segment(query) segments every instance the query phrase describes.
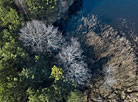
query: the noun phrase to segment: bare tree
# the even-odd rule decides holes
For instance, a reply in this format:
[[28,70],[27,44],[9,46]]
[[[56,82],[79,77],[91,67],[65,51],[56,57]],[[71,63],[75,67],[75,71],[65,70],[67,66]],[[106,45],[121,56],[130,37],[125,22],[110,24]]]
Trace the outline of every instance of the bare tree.
[[62,63],[63,63],[63,67],[65,74],[66,78],[69,79],[74,82],[80,85],[84,85],[86,81],[87,81],[90,76],[89,71],[87,67],[87,65],[83,60],[84,56],[82,54],[83,52],[80,46],[80,44],[77,40],[77,39],[72,38],[71,41],[71,43],[67,45],[68,46],[62,48],[62,50],[59,54],[59,57]]
[[26,27],[23,27],[20,31],[19,35],[19,40],[22,41],[24,47],[29,48],[31,48],[31,51],[34,52],[41,52],[50,51],[52,49],[56,50],[56,49],[60,48],[61,44],[63,40],[62,35],[58,30],[58,29],[51,25],[46,26],[44,22],[35,20],[34,20],[30,22],[27,22],[25,26]]
[[112,85],[117,83],[117,80],[114,74],[114,70],[115,70],[113,66],[111,65],[105,65],[103,69],[104,75],[104,85],[111,87],[112,87]]
[[85,34],[86,36],[88,32],[91,31],[95,30],[98,26],[100,22],[97,16],[95,15],[93,15],[83,16],[83,12],[82,14],[83,11],[80,11],[79,13],[71,18],[69,23],[67,24],[67,28],[66,29],[68,33],[67,34],[66,33],[67,37],[71,37],[71,36],[79,38],[82,38],[80,39],[84,38]]
[[67,45],[62,47],[62,52],[59,53],[59,56],[62,61],[62,62],[70,64],[77,59],[81,59],[82,57],[82,52],[84,52],[80,49],[80,45],[78,41],[77,40],[77,39],[72,38],[71,41],[72,42]]
[[14,0],[14,1],[16,5],[19,9],[19,10],[23,12],[27,18],[27,19],[31,19],[29,15],[28,7],[25,1],[26,0]]
[[66,78],[70,79],[74,82],[80,85],[82,85],[86,84],[86,83],[90,77],[89,71],[87,67],[87,65],[84,61],[78,62],[76,61],[70,65],[71,66],[67,68],[66,77]]

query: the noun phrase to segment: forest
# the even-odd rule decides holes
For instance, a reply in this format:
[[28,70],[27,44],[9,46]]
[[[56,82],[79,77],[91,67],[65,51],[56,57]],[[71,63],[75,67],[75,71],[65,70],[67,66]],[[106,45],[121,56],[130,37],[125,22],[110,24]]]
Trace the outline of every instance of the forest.
[[82,16],[82,12],[81,10],[76,13],[75,6],[81,5],[82,0],[0,0],[0,102],[137,102],[138,96],[137,91],[138,93],[138,68],[137,61],[138,52],[137,45],[138,37],[136,36],[134,37],[130,36],[131,40],[127,38],[126,32],[120,32],[116,30],[110,25],[104,23],[100,20],[98,16],[90,14],[86,16]]

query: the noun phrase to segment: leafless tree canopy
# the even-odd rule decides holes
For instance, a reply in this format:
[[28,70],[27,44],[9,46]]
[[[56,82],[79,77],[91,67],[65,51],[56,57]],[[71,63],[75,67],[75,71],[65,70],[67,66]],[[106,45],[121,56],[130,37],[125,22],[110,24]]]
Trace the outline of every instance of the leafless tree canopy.
[[62,50],[59,54],[59,57],[61,61],[63,64],[63,70],[64,68],[66,78],[67,78],[75,82],[76,83],[78,83],[80,85],[86,84],[85,83],[88,79],[91,76],[87,73],[89,73],[89,71],[87,67],[87,65],[83,60],[84,56],[82,55],[83,51],[80,46],[80,44],[77,40],[77,39],[72,38],[71,41],[71,43],[67,45],[68,46],[62,48]]
[[62,35],[58,30],[58,29],[51,25],[46,26],[44,22],[35,20],[34,20],[30,22],[27,22],[25,26],[25,27],[21,29],[19,35],[20,35],[19,39],[23,44],[24,47],[31,48],[29,49],[33,52],[44,52],[52,50],[50,49],[54,49],[54,50],[59,48],[60,47],[63,40]]
[[70,42],[67,46],[63,46],[62,48],[62,52],[60,53],[59,54],[60,59],[61,57],[62,62],[70,64],[77,59],[81,59],[82,57],[82,52],[83,52],[80,47],[80,44],[77,40],[77,39],[72,38],[71,40],[71,44]]

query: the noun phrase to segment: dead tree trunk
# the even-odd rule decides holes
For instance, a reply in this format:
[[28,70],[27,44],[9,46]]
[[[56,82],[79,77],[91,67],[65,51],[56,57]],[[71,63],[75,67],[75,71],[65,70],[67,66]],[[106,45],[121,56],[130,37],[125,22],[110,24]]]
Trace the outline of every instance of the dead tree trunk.
[[28,7],[25,1],[23,0],[14,0],[15,3],[18,8],[19,8],[20,12],[24,12],[23,13],[27,19],[27,20],[31,20],[31,17],[29,15]]

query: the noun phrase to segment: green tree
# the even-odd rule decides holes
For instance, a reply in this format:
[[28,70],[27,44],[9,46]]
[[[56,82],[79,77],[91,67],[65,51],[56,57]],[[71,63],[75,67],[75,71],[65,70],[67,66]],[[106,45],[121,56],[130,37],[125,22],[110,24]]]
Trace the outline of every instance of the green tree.
[[0,0],[0,31],[1,29],[0,36],[0,102],[18,102],[23,101],[21,102],[26,102],[25,100],[27,99],[25,93],[25,86],[21,80],[20,79],[18,74],[19,74],[22,69],[22,68],[24,65],[25,60],[26,60],[28,55],[20,46],[17,39],[18,37],[16,33],[21,26],[23,26],[24,23],[23,16],[19,15],[15,8],[15,6],[13,0]]
[[31,16],[30,14],[31,18],[36,19],[44,19],[48,21],[49,23],[49,20],[53,20],[53,18],[56,18],[58,13],[59,7],[58,2],[60,1],[58,0],[34,0],[36,1],[32,0],[25,0],[27,5],[28,5],[29,9]]
[[44,88],[40,88],[36,90],[29,88],[27,91],[27,92],[29,96],[29,102],[61,102],[66,99],[69,92],[75,88],[76,87],[72,86],[72,83],[64,79],[63,72],[63,70],[61,68],[54,66],[52,69],[51,73],[50,78],[53,78],[54,80],[49,87]]
[[24,98],[23,92],[22,94],[23,86],[20,84],[22,84],[18,74],[19,74],[20,70],[21,70],[24,63],[23,63],[27,56],[28,56],[25,51],[21,48],[15,39],[11,36],[12,34],[6,30],[2,30],[4,31],[0,33],[1,37],[0,50],[0,101],[10,102],[19,101],[23,96]]
[[59,68],[58,67],[54,65],[54,67],[52,69],[51,76],[50,77],[55,79],[55,81],[56,81],[60,80],[64,78],[63,71],[63,69]]
[[70,94],[67,99],[67,102],[83,102],[83,96],[82,92],[78,91],[80,90],[77,90],[70,92]]
[[0,6],[5,6],[6,7],[14,5],[13,4],[13,0],[0,0]]
[[0,26],[4,28],[9,28],[7,29],[15,30],[21,26],[23,26],[24,22],[23,24],[23,17],[19,16],[16,10],[10,7],[6,7],[2,5],[0,5]]
[[34,56],[29,58],[29,60],[26,67],[23,68],[20,74],[19,73],[20,78],[28,84],[28,87],[30,87],[34,89],[38,89],[40,87],[47,87],[51,84],[52,80],[53,79],[49,79],[50,73],[51,68],[49,68],[49,63],[51,62],[47,61],[47,60],[45,56],[46,55],[36,55]]

